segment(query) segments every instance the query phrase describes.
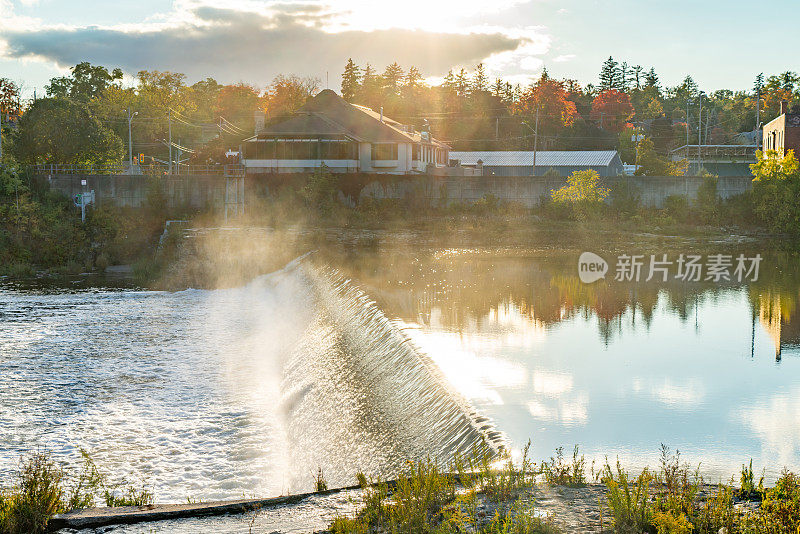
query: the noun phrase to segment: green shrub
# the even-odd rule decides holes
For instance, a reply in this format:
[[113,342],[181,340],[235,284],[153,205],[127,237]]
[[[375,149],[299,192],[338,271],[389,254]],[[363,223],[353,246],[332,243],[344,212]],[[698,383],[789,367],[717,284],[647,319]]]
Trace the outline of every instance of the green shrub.
[[793,533],[800,532],[800,477],[784,469],[781,476],[776,482],[775,487],[766,490],[761,506],[761,515],[760,522],[769,529],[768,532],[785,533]]
[[791,150],[781,159],[775,151],[769,151],[764,154],[757,152],[757,163],[750,165],[754,176],[752,194],[754,212],[761,221],[774,231],[800,234],[800,204],[797,200],[800,196],[800,164]]
[[697,195],[695,203],[695,208],[701,221],[706,224],[716,224],[719,220],[721,202],[718,195],[717,187],[718,177],[711,175],[705,175],[702,183],[698,189]]
[[607,488],[607,502],[612,514],[614,531],[621,534],[639,534],[653,531],[653,511],[649,505],[649,487],[653,477],[647,469],[643,470],[637,478],[631,479],[627,472],[623,469],[618,461],[616,465],[616,474],[607,463],[603,475],[603,480]]
[[610,188],[611,209],[614,213],[624,217],[630,217],[637,213],[641,207],[640,192],[639,188],[627,178],[622,178]]
[[599,175],[595,170],[574,171],[567,179],[567,184],[559,189],[552,192],[552,199],[557,204],[569,206],[573,218],[580,220],[590,219],[597,216],[601,212],[604,202],[609,194],[609,190],[601,185]]
[[690,212],[690,206],[687,197],[682,195],[669,195],[664,200],[664,210],[666,214],[674,220],[681,221],[685,221],[688,219]]
[[62,484],[64,473],[46,453],[37,452],[22,460],[18,476],[19,484],[14,493],[10,498],[10,507],[7,512],[6,526],[7,532],[35,534],[46,532],[49,520],[55,514],[63,510],[62,499],[64,495]]
[[336,206],[338,202],[337,196],[339,191],[338,187],[339,179],[324,164],[316,169],[308,178],[305,184],[299,191],[299,196],[305,201],[306,205],[313,208],[322,215],[330,215]]

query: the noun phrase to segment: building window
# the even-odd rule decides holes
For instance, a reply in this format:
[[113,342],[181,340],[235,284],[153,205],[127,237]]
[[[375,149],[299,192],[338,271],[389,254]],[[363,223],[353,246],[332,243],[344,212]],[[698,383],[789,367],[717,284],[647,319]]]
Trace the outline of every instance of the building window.
[[395,143],[377,143],[372,145],[372,160],[398,160],[398,145]]
[[319,145],[319,160],[334,160],[357,159],[357,145],[351,142],[335,140],[320,140]]

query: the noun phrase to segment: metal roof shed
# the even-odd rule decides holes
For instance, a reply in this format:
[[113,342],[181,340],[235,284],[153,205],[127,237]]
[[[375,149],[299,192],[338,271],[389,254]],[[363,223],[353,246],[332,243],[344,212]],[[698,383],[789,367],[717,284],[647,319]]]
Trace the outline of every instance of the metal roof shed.
[[[615,176],[623,174],[623,165],[617,151],[536,151],[536,175],[540,176],[545,174],[549,169],[553,169],[563,176],[569,176],[573,171],[590,169],[595,170],[601,176]],[[529,176],[533,174],[533,151],[450,151],[450,158],[460,160],[462,166],[469,167],[477,167],[479,159],[482,163],[484,175],[509,176]]]

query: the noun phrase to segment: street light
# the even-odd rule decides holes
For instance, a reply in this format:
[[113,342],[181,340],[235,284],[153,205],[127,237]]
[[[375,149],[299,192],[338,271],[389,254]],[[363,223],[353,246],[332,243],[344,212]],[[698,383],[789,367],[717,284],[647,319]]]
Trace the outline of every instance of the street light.
[[131,130],[132,118],[139,114],[137,112],[131,113],[129,108],[125,110],[127,113],[129,136],[129,169],[132,169],[133,162],[132,161],[132,137]]

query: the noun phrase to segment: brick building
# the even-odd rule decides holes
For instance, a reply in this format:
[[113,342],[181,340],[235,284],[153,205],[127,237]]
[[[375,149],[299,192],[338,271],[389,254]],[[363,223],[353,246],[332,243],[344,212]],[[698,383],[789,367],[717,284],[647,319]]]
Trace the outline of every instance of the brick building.
[[788,102],[782,102],[779,116],[763,126],[763,142],[762,146],[764,151],[773,150],[778,152],[779,156],[784,157],[788,150],[793,150],[796,155],[800,156],[800,112],[788,112]]

